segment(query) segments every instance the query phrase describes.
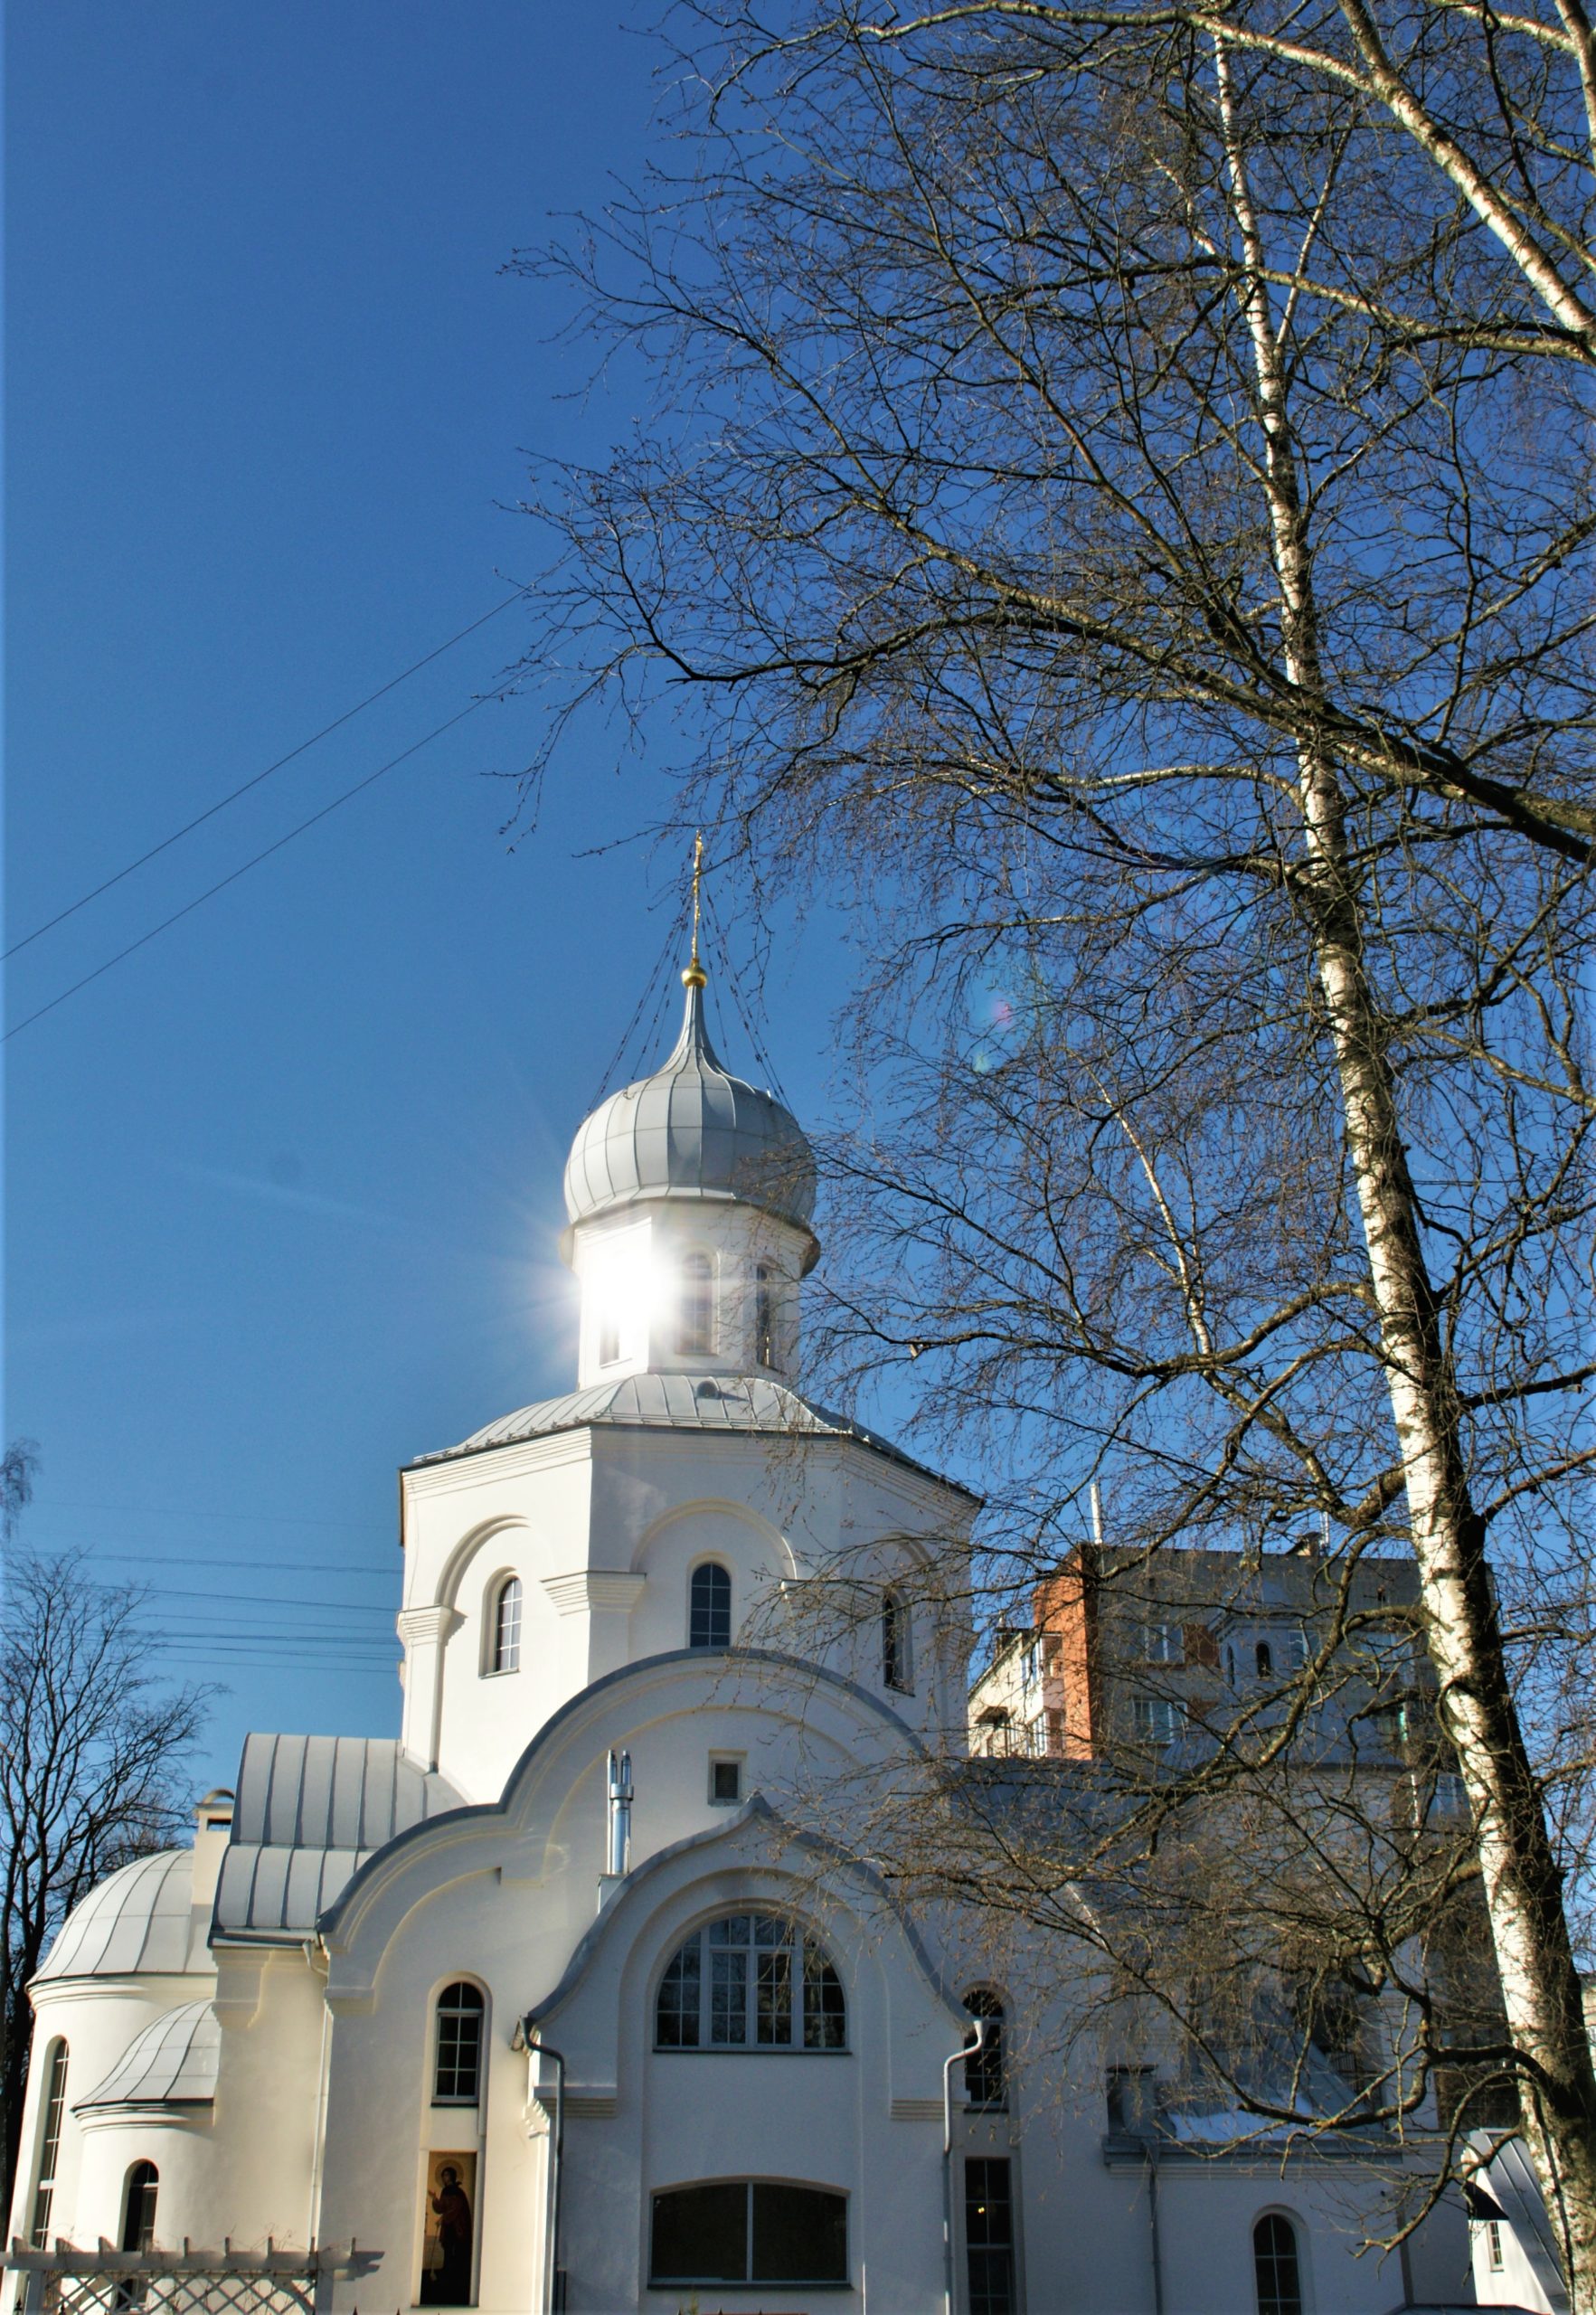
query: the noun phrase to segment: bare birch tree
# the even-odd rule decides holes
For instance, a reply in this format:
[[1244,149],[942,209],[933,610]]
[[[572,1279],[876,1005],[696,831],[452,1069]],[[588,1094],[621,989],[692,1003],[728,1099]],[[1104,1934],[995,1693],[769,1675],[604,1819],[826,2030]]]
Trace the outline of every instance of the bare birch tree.
[[[1112,1472],[1120,1530],[1148,1554],[1205,1536],[1251,1547],[1312,1518],[1345,1563],[1396,1538],[1417,1567],[1417,1621],[1471,1817],[1468,1869],[1488,1918],[1506,2031],[1459,2058],[1508,2073],[1582,2315],[1596,2310],[1596,2096],[1564,1884],[1583,1865],[1591,1730],[1577,1697],[1591,1592],[1570,1498],[1593,1452],[1579,1423],[1591,1116],[1579,1008],[1593,818],[1589,28],[1567,0],[1544,19],[1460,5],[1303,13],[972,4],[904,14],[725,5],[683,85],[690,165],[614,210],[574,257],[585,320],[653,345],[662,387],[652,430],[541,502],[570,551],[540,654],[574,667],[570,707],[604,693],[639,719],[678,704],[688,771],[754,872],[854,891],[875,979],[855,1024],[864,1129],[842,1158],[864,1200],[857,1288],[831,1339],[866,1369],[911,1356],[940,1417],[1004,1446],[1007,1548],[1039,1572],[1094,1470]],[[1037,1904],[1019,1864],[1000,1901]]]
[[[28,1987],[68,1911],[109,1872],[171,1839],[182,1828],[186,1797],[184,1758],[203,1724],[206,1692],[192,1686],[174,1688],[158,1681],[137,1589],[99,1585],[80,1556],[49,1558],[14,1550],[6,1566],[4,1637],[0,1640],[0,2101],[5,2121],[5,2192],[8,2200],[16,2169],[31,2027]],[[7,1517],[28,1499],[31,1458],[12,1450],[5,1460]]]

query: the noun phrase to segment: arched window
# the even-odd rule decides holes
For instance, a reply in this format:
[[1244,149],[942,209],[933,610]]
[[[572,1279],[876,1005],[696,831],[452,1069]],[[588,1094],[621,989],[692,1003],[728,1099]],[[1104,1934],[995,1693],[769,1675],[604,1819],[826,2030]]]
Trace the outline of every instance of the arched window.
[[756,2283],[813,2286],[847,2282],[846,2197],[838,2192],[771,2180],[726,2180],[666,2189],[652,2197],[649,2282],[652,2287]]
[[513,1575],[503,1580],[493,1594],[489,1668],[494,1673],[513,1672],[519,1669],[523,1595],[520,1579]]
[[153,2244],[159,2176],[155,2165],[145,2159],[133,2165],[127,2175],[125,2194],[121,2248],[125,2252],[138,2254],[149,2251]]
[[474,2106],[479,2102],[485,2002],[481,1989],[467,1981],[458,1981],[445,1988],[436,2005],[436,2036],[433,2104]]
[[755,1268],[754,1325],[754,1356],[756,1364],[770,1368],[777,1367],[775,1325],[775,1299],[773,1273],[769,1265],[760,1264]]
[[1302,2315],[1303,2306],[1299,2259],[1295,2229],[1288,2219],[1279,2213],[1268,2213],[1255,2225],[1252,2236],[1258,2315]]
[[767,1912],[728,1914],[693,1932],[677,1950],[663,1975],[656,2001],[656,2047],[667,2050],[744,2048],[768,2050],[842,2051],[846,2046],[845,2004],[841,1981],[822,1945],[787,1919]]
[[883,1594],[881,1622],[882,1673],[884,1687],[902,1693],[912,1692],[911,1631],[910,1611],[897,1594],[890,1591]]
[[682,1261],[677,1350],[681,1355],[713,1355],[715,1348],[714,1274],[713,1258],[705,1252],[689,1252]]
[[732,1585],[728,1570],[719,1562],[706,1561],[694,1569],[690,1581],[688,1647],[694,1649],[723,1650],[731,1647]]
[[68,2044],[58,2038],[49,2047],[32,2219],[31,2246],[39,2251],[46,2248],[59,2159],[67,2078]]
[[987,2031],[982,2048],[964,2063],[966,2098],[971,2106],[1002,2109],[1006,2102],[1004,2044],[1004,2009],[1000,1998],[989,1989],[977,1988],[966,1994],[963,2006],[972,2019],[986,2020]]
[[1254,1652],[1256,1676],[1261,1678],[1271,1677],[1273,1668],[1272,1649],[1268,1640],[1256,1643]]

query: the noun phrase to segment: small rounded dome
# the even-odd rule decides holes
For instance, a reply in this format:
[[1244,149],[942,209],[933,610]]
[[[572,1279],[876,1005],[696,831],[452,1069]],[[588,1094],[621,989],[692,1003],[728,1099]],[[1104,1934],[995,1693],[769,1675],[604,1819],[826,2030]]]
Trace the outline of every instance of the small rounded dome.
[[199,1999],[164,2014],[136,2036],[110,2072],[88,2096],[75,2102],[77,2112],[107,2106],[210,2103],[214,2099],[220,2056],[220,2026],[211,2001]]
[[34,1980],[149,1974],[182,1975],[211,1971],[203,1915],[196,1917],[193,1901],[193,1851],[185,1848],[161,1851],[136,1860],[112,1874],[71,1911]]
[[670,1057],[656,1072],[609,1096],[584,1120],[574,1139],[563,1180],[567,1210],[572,1224],[656,1195],[742,1201],[807,1229],[816,1200],[816,1171],[812,1149],[794,1117],[775,1097],[727,1072],[712,1049],[704,1025],[702,987],[690,981],[683,1032]]

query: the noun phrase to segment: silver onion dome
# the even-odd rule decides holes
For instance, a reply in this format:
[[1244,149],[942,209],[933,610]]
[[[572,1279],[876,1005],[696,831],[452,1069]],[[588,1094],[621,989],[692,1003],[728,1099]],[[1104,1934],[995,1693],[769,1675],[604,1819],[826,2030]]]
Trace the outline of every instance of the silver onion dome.
[[741,1201],[807,1229],[816,1203],[816,1171],[812,1149],[794,1117],[774,1096],[728,1072],[713,1050],[704,1016],[704,975],[696,961],[683,974],[687,997],[682,1031],[673,1052],[657,1071],[609,1096],[583,1121],[573,1141],[563,1180],[567,1212],[572,1224],[659,1196]]

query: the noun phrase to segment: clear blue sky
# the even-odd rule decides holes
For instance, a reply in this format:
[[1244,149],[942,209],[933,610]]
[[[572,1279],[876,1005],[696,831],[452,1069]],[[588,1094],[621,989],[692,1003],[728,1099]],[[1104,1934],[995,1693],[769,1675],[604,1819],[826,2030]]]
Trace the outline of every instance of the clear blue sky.
[[[224,1680],[199,1778],[229,1781],[244,1729],[394,1730],[395,1467],[572,1379],[571,1304],[552,1250],[563,1153],[660,950],[664,864],[637,846],[581,857],[668,810],[666,780],[590,732],[567,758],[534,839],[509,847],[503,783],[539,741],[534,698],[490,707],[6,1045],[6,1433],[37,1439],[43,1464],[28,1535],[156,1586],[175,1668]],[[530,451],[595,458],[637,411],[637,377],[585,397],[586,351],[551,344],[552,293],[501,274],[504,260],[641,168],[650,136],[655,53],[602,5],[294,0],[224,10],[212,0],[54,0],[9,14],[6,941],[21,936],[535,573],[539,538],[514,512]],[[15,1023],[497,679],[518,644],[513,612],[11,963],[5,1016]],[[785,1089],[811,1119],[825,1107],[829,1018],[846,980],[830,931],[790,940],[765,997]]]

